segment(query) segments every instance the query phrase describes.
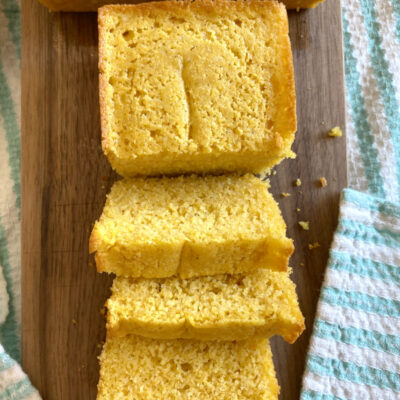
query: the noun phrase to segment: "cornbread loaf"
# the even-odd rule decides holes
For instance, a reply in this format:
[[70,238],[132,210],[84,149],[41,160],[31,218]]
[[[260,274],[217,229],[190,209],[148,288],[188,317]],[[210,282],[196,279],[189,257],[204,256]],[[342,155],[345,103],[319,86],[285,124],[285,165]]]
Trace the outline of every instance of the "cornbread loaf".
[[102,146],[114,169],[123,176],[173,174],[192,172],[259,172],[273,166],[286,157],[293,157],[291,147],[296,129],[295,96],[292,57],[289,39],[287,14],[283,5],[273,1],[187,0],[144,3],[137,5],[106,6],[99,10],[100,112],[101,116]]
[[[118,1],[108,0],[38,0],[43,4],[51,10],[54,11],[73,11],[78,12],[93,11],[97,11],[98,8],[104,5],[118,3]],[[307,8],[314,7],[323,0],[281,0],[283,4],[285,4],[287,8]],[[136,4],[141,2],[141,0],[124,0],[124,4]]]
[[182,176],[174,178],[136,178],[117,181],[112,188],[100,219],[95,224],[90,239],[90,252],[96,252],[95,257],[98,271],[113,273],[124,276],[152,278],[162,278],[177,275],[187,279],[195,276],[245,272],[260,268],[266,268],[283,271],[287,269],[288,260],[294,249],[293,242],[285,236],[286,227],[277,204],[268,190],[268,185],[252,175],[248,174],[244,176],[233,175],[219,176]]
[[115,278],[112,288],[112,296],[107,302],[107,332],[113,336],[123,336],[130,333],[159,339],[190,338],[200,340],[240,340],[255,336],[270,337],[276,334],[283,336],[286,341],[293,343],[304,330],[304,319],[299,307],[295,287],[287,272],[277,272],[260,269],[248,275],[218,275],[211,277],[200,277],[183,280],[176,277],[160,279],[139,279],[120,277]]
[[132,335],[121,338],[108,337],[100,357],[100,375],[97,400],[189,400],[278,400],[279,388],[275,375],[270,347],[267,339],[253,339],[246,341],[220,342],[205,342],[186,340],[157,340]]

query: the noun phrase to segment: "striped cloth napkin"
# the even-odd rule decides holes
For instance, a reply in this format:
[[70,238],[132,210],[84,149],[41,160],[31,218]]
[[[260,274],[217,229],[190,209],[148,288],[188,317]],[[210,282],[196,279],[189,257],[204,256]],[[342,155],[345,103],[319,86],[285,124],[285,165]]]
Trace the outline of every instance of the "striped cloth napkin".
[[342,0],[347,100],[347,133],[349,184],[354,189],[345,189],[342,195],[339,223],[334,239],[313,329],[303,383],[301,400],[389,400],[400,399],[400,144],[400,0]]
[[[347,128],[349,184],[351,188],[343,192],[339,225],[335,236],[312,336],[301,396],[303,400],[314,399],[322,400],[367,399],[382,400],[400,398],[400,141],[400,0],[343,0],[343,17],[348,120]],[[0,351],[0,400],[41,399],[19,367],[20,355],[20,151],[19,141],[20,119],[20,0],[0,0],[0,288]]]

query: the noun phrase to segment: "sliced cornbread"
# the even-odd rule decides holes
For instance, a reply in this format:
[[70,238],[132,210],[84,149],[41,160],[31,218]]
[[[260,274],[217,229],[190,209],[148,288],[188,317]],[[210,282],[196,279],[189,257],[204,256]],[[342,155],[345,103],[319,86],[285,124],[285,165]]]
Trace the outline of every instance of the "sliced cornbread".
[[112,288],[112,296],[107,302],[107,330],[111,336],[122,336],[131,333],[153,338],[167,339],[184,338],[203,340],[240,340],[255,336],[270,337],[276,334],[283,336],[288,342],[293,343],[304,329],[304,320],[299,307],[295,287],[287,272],[277,272],[261,269],[247,275],[218,275],[211,277],[200,277],[183,280],[176,277],[160,279],[139,279],[120,277],[115,278]]
[[121,338],[108,337],[100,357],[100,375],[97,400],[189,400],[278,400],[279,388],[275,375],[269,343],[267,339],[252,339],[247,341],[227,342],[205,342],[186,340],[157,340],[132,335]]
[[90,252],[96,252],[95,257],[98,271],[133,277],[160,278],[179,275],[183,278],[205,275],[246,272],[259,268],[267,268],[277,270],[286,270],[289,258],[294,249],[292,241],[285,236],[286,227],[277,204],[268,190],[268,184],[249,174],[244,176],[233,175],[217,176],[183,176],[175,178],[140,178],[117,181],[112,188],[100,219],[95,224],[90,239]]
[[286,157],[292,157],[291,147],[296,129],[294,78],[286,9],[282,4],[272,1],[187,0],[144,3],[139,5],[106,6],[99,10],[99,52],[102,146],[114,169],[123,176],[173,174],[192,172],[257,172],[273,166]]

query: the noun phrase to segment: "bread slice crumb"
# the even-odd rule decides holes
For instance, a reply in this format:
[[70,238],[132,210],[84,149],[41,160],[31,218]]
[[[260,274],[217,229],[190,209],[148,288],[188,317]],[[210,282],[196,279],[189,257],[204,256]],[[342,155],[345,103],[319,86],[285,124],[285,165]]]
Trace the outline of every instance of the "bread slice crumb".
[[295,182],[295,186],[297,186],[297,187],[301,186],[301,181],[298,177]]
[[326,187],[327,185],[327,181],[325,177],[322,177],[319,179],[321,187]]
[[309,230],[309,222],[307,221],[299,221],[298,223],[303,229],[304,230]]
[[291,196],[291,194],[286,192],[282,192],[281,195],[283,197],[287,197]]
[[316,242],[312,243],[311,245],[311,242],[308,246],[309,250],[313,250],[314,249],[320,247],[320,243],[319,242]]
[[339,129],[341,128],[337,126],[333,128],[332,128],[330,132],[329,131],[328,136],[333,137],[342,137],[343,134],[341,129]]

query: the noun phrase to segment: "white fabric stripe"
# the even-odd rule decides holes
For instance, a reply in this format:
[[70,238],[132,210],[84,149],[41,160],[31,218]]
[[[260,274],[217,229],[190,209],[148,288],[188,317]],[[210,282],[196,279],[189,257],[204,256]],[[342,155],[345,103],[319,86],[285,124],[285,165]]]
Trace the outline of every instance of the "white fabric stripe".
[[329,323],[338,325],[342,327],[353,327],[367,330],[371,330],[385,334],[392,335],[399,335],[400,318],[388,317],[376,314],[371,314],[358,310],[332,305],[325,303],[320,303],[320,304],[317,314],[317,318],[325,321]]
[[385,389],[354,383],[329,376],[325,376],[321,377],[310,372],[306,372],[303,384],[303,391],[310,390],[321,393],[333,395],[340,398],[351,400],[391,400],[395,399],[398,393]]
[[[21,230],[18,212],[16,205],[16,197],[13,188],[13,181],[11,177],[11,171],[9,167],[9,154],[7,151],[7,143],[3,126],[3,121],[0,114],[0,181],[2,185],[0,192],[0,215],[8,240],[9,260],[11,268],[10,272],[13,283],[13,289],[16,320],[19,328],[21,321],[21,302],[20,295],[21,291],[20,284],[21,277],[20,246],[20,238]],[[20,334],[20,328],[17,333]]]
[[375,140],[374,146],[377,151],[378,157],[381,167],[381,174],[387,198],[393,201],[397,201],[399,190],[395,166],[396,162],[393,145],[391,141],[391,134],[387,127],[387,123],[385,115],[385,110],[374,74],[372,64],[368,50],[368,36],[364,25],[360,2],[358,1],[351,1],[352,7],[352,12],[346,12],[346,17],[350,34],[350,40],[352,44],[354,57],[357,59],[357,68],[360,78],[360,83],[362,87],[364,100],[368,116],[368,120]]
[[11,33],[8,30],[8,26],[7,17],[3,14],[2,2],[0,2],[0,59],[3,65],[3,71],[5,75],[7,84],[10,90],[12,99],[14,104],[14,108],[17,118],[18,127],[20,128],[20,72],[19,61],[15,47],[11,37]]
[[396,24],[395,13],[394,13],[392,1],[384,0],[375,0],[375,8],[378,20],[380,24],[380,35],[382,42],[382,47],[385,52],[385,57],[388,64],[389,71],[391,72],[393,79],[393,84],[396,90],[396,98],[399,105],[400,103],[400,74],[399,76],[400,66],[400,44],[397,40],[395,30]]
[[353,256],[358,257],[367,258],[377,262],[381,262],[395,266],[400,266],[400,249],[396,249],[365,242],[342,236],[335,234],[334,240],[332,246],[332,250],[340,251],[345,253],[349,253]]
[[[361,277],[357,275],[349,273],[346,271],[339,271],[331,269],[328,269],[326,273],[325,285],[348,291],[355,291],[367,294],[372,296],[376,296],[400,301],[400,286],[393,283],[367,277]],[[400,320],[399,322],[399,331],[400,329]]]
[[357,135],[355,134],[355,130],[354,123],[350,106],[347,103],[346,108],[346,128],[347,136],[346,134],[347,146],[347,156],[348,178],[348,182],[349,186],[357,190],[364,192],[368,192],[368,180],[366,176]]
[[363,348],[340,342],[325,339],[314,336],[311,342],[309,352],[324,358],[329,358],[338,359],[345,362],[355,363],[360,366],[365,366],[380,369],[397,373],[400,371],[400,357],[395,355],[370,349],[363,347]]
[[[0,383],[3,383],[7,385],[10,385],[18,382],[25,378],[25,375],[18,364],[16,364],[10,368],[6,369],[7,370],[0,371]],[[3,389],[0,385],[0,395],[1,393],[1,389]]]
[[360,222],[364,224],[366,223],[369,225],[373,224],[373,226],[379,229],[388,229],[394,232],[400,233],[400,219],[378,212],[359,207],[355,204],[351,203],[342,202],[341,210],[340,214],[341,218],[349,219],[350,220]]

